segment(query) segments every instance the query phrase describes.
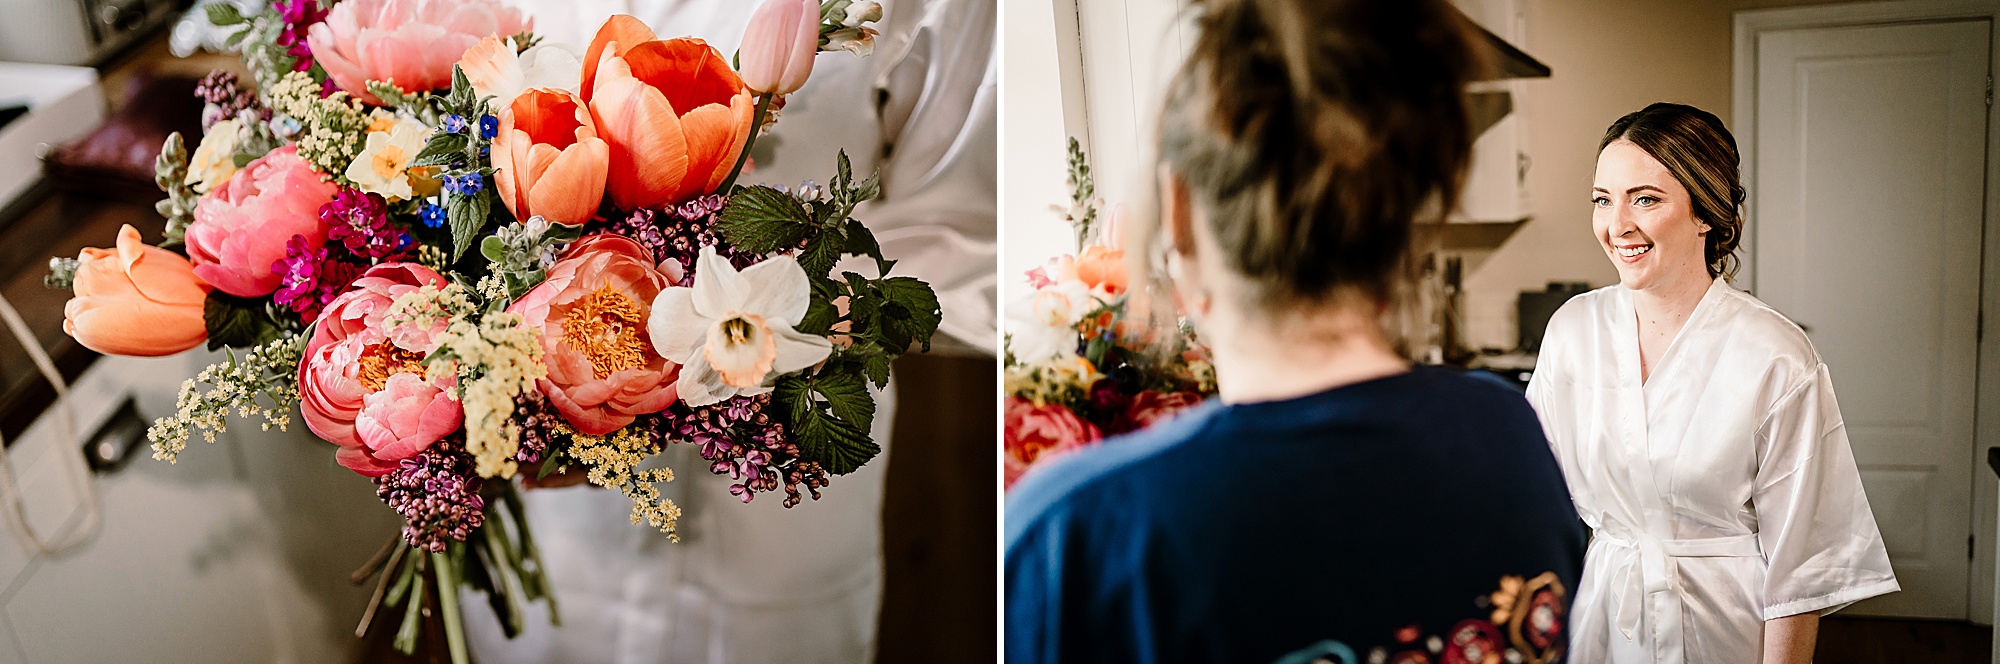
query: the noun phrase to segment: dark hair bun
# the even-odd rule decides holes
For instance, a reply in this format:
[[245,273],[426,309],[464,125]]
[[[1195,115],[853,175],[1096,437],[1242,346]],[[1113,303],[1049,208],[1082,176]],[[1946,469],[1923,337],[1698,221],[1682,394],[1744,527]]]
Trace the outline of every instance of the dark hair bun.
[[1383,2],[1375,0],[1209,0],[1199,3],[1199,36],[1170,90],[1161,121],[1161,156],[1188,184],[1205,211],[1230,265],[1256,285],[1266,301],[1324,297],[1348,285],[1386,300],[1407,258],[1414,220],[1430,212],[1442,216],[1456,204],[1472,142],[1464,89],[1479,67],[1464,17],[1442,0]]

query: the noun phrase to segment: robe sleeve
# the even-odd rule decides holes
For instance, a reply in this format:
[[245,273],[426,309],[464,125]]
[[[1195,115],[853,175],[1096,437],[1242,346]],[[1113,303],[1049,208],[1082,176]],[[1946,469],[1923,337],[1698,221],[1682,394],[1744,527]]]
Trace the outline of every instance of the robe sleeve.
[[1776,402],[1757,432],[1758,465],[1751,501],[1758,518],[1758,537],[1766,564],[1762,609],[1764,621],[1809,612],[1828,614],[1859,600],[1899,590],[1877,524],[1869,507],[1825,364],[1820,364]]

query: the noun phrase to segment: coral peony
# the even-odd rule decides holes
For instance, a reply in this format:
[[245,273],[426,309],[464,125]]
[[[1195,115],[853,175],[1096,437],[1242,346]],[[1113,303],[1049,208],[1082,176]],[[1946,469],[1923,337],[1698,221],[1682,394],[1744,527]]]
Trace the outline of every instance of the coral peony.
[[111,355],[154,356],[173,354],[201,344],[207,336],[202,312],[210,286],[198,279],[188,261],[173,252],[144,244],[138,231],[127,224],[120,229],[114,250],[87,248],[81,252],[73,284],[74,297],[65,307],[64,331],[87,348]]
[[788,94],[802,87],[811,73],[818,48],[820,20],[819,0],[766,0],[753,14],[743,36],[740,53],[741,75],[747,87],[757,92],[781,95]]
[[612,202],[621,209],[664,208],[716,190],[734,167],[750,129],[754,107],[753,95],[719,52],[699,39],[655,40],[650,30],[632,16],[614,16],[599,31],[586,55],[581,94],[590,107],[599,134],[609,146],[610,166],[607,189]]
[[579,239],[549,271],[546,279],[507,309],[523,316],[526,325],[540,331],[548,374],[537,386],[569,423],[587,435],[603,435],[631,424],[636,416],[659,412],[676,401],[675,383],[679,367],[656,352],[646,332],[649,310],[659,293],[682,277],[681,267],[673,261],[657,267],[648,251],[638,243],[619,235],[599,234]]
[[1102,437],[1099,430],[1067,408],[1055,404],[1039,405],[1024,399],[1009,397],[1005,404],[1004,417],[1005,487],[1009,488],[1037,461],[1084,447]]
[[551,89],[530,89],[520,94],[500,110],[500,126],[491,151],[496,190],[505,206],[518,220],[539,216],[553,223],[579,225],[593,218],[602,200],[609,161],[608,145],[598,136],[593,118],[580,99],[566,91]]
[[194,211],[194,221],[185,232],[185,242],[197,276],[226,293],[246,298],[268,295],[279,287],[282,276],[273,265],[286,258],[286,244],[293,235],[304,236],[314,247],[325,240],[327,230],[318,213],[321,206],[334,198],[337,186],[325,180],[297,155],[295,147],[287,146],[250,162],[230,179],[203,196]]
[[365,90],[366,81],[391,81],[400,89],[411,92],[448,88],[451,84],[453,65],[485,36],[512,36],[529,30],[532,23],[521,11],[494,0],[349,0],[334,5],[324,21],[310,26],[306,40],[317,62],[338,86],[363,102],[380,105],[382,101]]
[[318,436],[341,447],[336,458],[344,466],[370,477],[387,473],[463,424],[463,408],[445,392],[456,383],[448,378],[437,385],[424,379],[425,368],[418,363],[435,348],[439,326],[387,325],[386,312],[397,297],[425,286],[444,286],[444,278],[432,270],[413,263],[386,263],[373,267],[354,282],[352,289],[333,300],[322,314],[305,349],[298,376],[301,412],[307,425]]

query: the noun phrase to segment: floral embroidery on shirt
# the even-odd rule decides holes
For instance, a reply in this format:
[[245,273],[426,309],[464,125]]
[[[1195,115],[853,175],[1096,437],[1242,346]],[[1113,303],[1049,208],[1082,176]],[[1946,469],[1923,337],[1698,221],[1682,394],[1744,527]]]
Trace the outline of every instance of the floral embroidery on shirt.
[[1425,636],[1420,625],[1412,624],[1396,630],[1391,636],[1399,649],[1392,654],[1387,647],[1372,647],[1364,660],[1357,660],[1352,649],[1337,641],[1325,640],[1277,659],[1276,664],[1553,664],[1562,660],[1565,588],[1554,572],[1545,572],[1530,579],[1515,575],[1502,576],[1494,592],[1475,598],[1473,605],[1488,610],[1487,619],[1469,618],[1457,623],[1443,635]]

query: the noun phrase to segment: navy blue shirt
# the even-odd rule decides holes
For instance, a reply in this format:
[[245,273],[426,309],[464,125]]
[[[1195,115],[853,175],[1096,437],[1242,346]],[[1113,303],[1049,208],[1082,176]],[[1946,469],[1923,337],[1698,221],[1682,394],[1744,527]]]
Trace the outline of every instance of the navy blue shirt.
[[1442,663],[1487,661],[1558,662],[1566,640],[1568,601],[1581,569],[1586,537],[1536,416],[1521,393],[1496,380],[1428,366],[1406,373],[1283,401],[1228,405],[1212,401],[1159,426],[1055,460],[1033,471],[1008,493],[1005,520],[1005,653],[1009,663],[1104,662],[1360,663],[1369,661]]

